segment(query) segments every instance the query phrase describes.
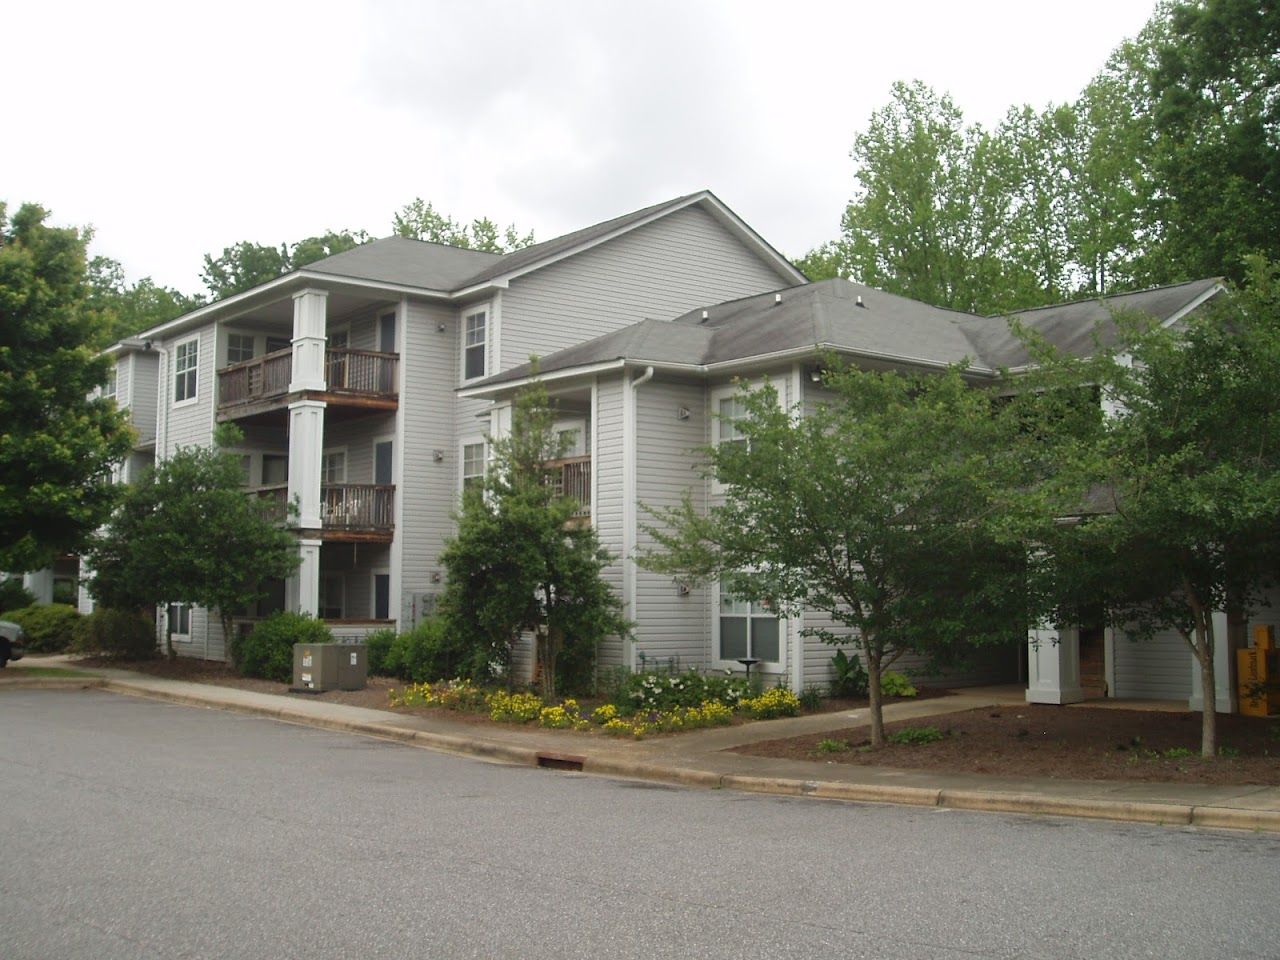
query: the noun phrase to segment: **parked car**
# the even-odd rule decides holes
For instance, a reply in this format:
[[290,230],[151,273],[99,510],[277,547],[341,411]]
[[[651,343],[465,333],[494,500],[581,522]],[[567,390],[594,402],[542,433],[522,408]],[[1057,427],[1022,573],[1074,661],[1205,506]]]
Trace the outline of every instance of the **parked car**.
[[4,668],[10,660],[16,660],[21,659],[25,652],[25,642],[26,636],[21,626],[10,621],[0,620],[0,668]]

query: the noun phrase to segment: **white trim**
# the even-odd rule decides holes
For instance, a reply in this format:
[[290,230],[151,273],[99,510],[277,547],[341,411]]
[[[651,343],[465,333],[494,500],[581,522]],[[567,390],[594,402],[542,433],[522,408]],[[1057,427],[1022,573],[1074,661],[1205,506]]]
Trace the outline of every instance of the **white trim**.
[[396,449],[396,440],[395,433],[377,435],[371,438],[370,448],[371,462],[371,482],[377,485],[377,448],[380,443],[388,443],[392,444],[391,469],[391,478],[390,483],[398,488],[398,481]]
[[[407,357],[405,348],[408,343],[408,296],[402,296],[397,307],[397,336],[399,340],[399,402],[395,413],[393,447],[393,476],[398,480],[404,476],[405,436],[405,412],[409,407],[410,400],[405,387],[412,391],[411,377],[406,376],[407,361],[415,358]],[[401,625],[404,540],[405,533],[404,510],[404,493],[402,485],[398,483],[394,503],[394,520],[395,526],[389,552],[389,559],[392,571],[388,599],[389,603],[388,612],[398,629]]]
[[[720,626],[721,586],[718,580],[710,583],[711,607],[711,649],[709,653],[709,662],[715,670],[741,670],[743,666],[736,660],[725,660],[720,657]],[[790,620],[780,614],[775,614],[774,618],[778,625],[779,661],[761,661],[752,668],[754,673],[780,676],[787,673],[789,655],[792,649],[790,644],[791,626]],[[748,623],[748,641],[750,644],[750,623]],[[749,622],[752,615],[748,614],[747,618]]]
[[599,376],[592,378],[591,387],[590,439],[591,471],[590,496],[590,520],[593,527],[598,527],[599,479],[598,428],[599,394]]
[[[803,607],[797,607],[794,615],[786,619],[787,629],[787,641],[790,645],[791,662],[790,677],[792,691],[798,695],[804,692],[805,684],[803,622]],[[788,409],[794,424],[798,425],[804,416],[805,371],[803,363],[796,363],[792,366],[788,402]]]
[[391,575],[390,567],[373,567],[369,572],[369,584],[370,588],[369,601],[369,615],[371,619],[378,619],[377,614],[377,589],[376,585],[378,576],[386,576],[388,580],[388,619],[399,621],[398,617],[394,616],[394,607],[392,603],[393,585],[394,580]]
[[[320,482],[322,486],[326,483],[335,484],[347,484],[349,452],[348,444],[339,446],[322,448]],[[340,480],[325,480],[326,461],[329,456],[340,453],[342,457],[342,475]]]
[[[458,375],[460,384],[474,383],[487,377],[491,368],[492,358],[491,318],[492,314],[491,303],[487,302],[466,307],[459,313],[459,338]],[[484,349],[484,365],[482,373],[469,379],[466,375],[466,363],[468,350],[482,345]],[[481,344],[467,345],[467,324],[470,319],[482,314],[484,318],[484,338]]]
[[1217,283],[1185,305],[1161,323],[1161,327],[1168,328],[1215,296],[1226,291],[1226,287],[1221,283]]
[[[168,401],[174,409],[193,405],[199,401],[200,375],[199,370],[201,359],[201,335],[198,331],[195,335],[176,342],[172,346],[173,361],[168,384]],[[177,400],[178,352],[183,346],[195,343],[196,350],[194,367],[189,370],[185,369],[180,373],[185,374],[194,371],[195,375],[195,383],[191,395],[181,400]]]
[[[636,624],[636,584],[637,574],[634,553],[637,542],[637,474],[638,445],[637,426],[637,389],[653,378],[654,368],[649,366],[640,377],[633,379],[623,377],[623,480],[622,579],[624,618]],[[623,660],[632,670],[636,669],[636,642],[629,634],[624,643]]]
[[[490,398],[512,389],[516,389],[534,382],[547,382],[621,369],[626,365],[627,361],[620,359],[593,364],[583,365],[521,378],[487,386],[460,387],[455,392],[460,399]],[[652,364],[660,370],[664,365]]]
[[458,461],[455,492],[457,499],[461,500],[467,477],[465,473],[466,465],[465,453],[466,447],[478,445],[482,446],[482,461],[483,469],[480,475],[482,479],[487,472],[490,454],[490,445],[486,436],[479,434],[473,434],[459,438],[457,446]]
[[490,303],[487,334],[488,346],[486,354],[486,371],[488,375],[493,375],[499,372],[502,367],[501,347],[502,337],[502,290],[496,290]]
[[[259,337],[255,333],[245,332],[240,329],[225,329],[225,335],[222,339],[222,358],[224,367],[232,364],[254,359],[259,356],[257,350]],[[233,337],[250,340],[250,357],[234,360],[230,359],[230,340]]]

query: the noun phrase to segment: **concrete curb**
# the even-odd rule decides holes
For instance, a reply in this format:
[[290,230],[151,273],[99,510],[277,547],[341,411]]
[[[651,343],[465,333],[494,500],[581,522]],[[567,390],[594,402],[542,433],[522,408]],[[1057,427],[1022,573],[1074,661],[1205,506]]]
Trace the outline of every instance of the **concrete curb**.
[[[637,760],[608,753],[578,757],[583,773],[714,789],[727,789],[778,796],[804,796],[841,801],[934,807],[974,811],[1053,816],[1280,833],[1280,812],[1227,807],[1062,797],[977,790],[960,790],[728,774]],[[195,694],[156,690],[109,678],[36,678],[0,681],[0,689],[77,689],[96,688],[135,697],[248,714],[306,726],[390,740],[417,747],[494,762],[526,766],[543,766],[546,759],[564,757],[534,748],[477,738],[421,731],[379,722],[329,719],[286,705],[268,707]]]

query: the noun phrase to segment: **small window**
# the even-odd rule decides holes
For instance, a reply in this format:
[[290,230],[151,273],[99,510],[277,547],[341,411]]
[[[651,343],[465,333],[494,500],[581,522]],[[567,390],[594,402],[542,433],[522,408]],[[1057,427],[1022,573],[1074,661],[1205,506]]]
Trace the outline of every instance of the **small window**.
[[107,376],[102,388],[101,395],[105,397],[115,398],[117,394],[117,366],[113,363],[108,369]]
[[373,618],[377,620],[390,620],[390,574],[379,573],[373,575]]
[[262,486],[272,486],[288,483],[288,459],[287,455],[274,454],[263,454],[262,459]]
[[322,469],[321,480],[322,484],[341,484],[346,482],[346,450],[341,450],[324,452],[322,459]]
[[198,346],[198,340],[193,339],[177,345],[174,354],[174,402],[179,403],[191,401],[197,398]]
[[254,358],[255,342],[253,335],[230,333],[227,339],[227,364],[233,364],[251,360]]
[[716,426],[716,443],[747,443],[746,439],[739,426],[739,422],[747,417],[746,408],[740,396],[722,397],[718,402]]
[[466,316],[464,322],[464,366],[463,377],[465,381],[483,377],[486,371],[487,320],[487,314],[484,310]]
[[462,460],[462,481],[464,490],[480,485],[483,481],[486,463],[486,444],[483,442],[464,444]]
[[189,641],[191,632],[190,625],[190,619],[191,609],[189,605],[184,603],[169,604],[167,615],[167,632],[170,637],[179,642]]
[[777,615],[760,604],[738,600],[722,589],[719,612],[719,659],[723,661],[734,661],[746,658],[753,658],[764,663],[779,663],[781,658],[779,621]]

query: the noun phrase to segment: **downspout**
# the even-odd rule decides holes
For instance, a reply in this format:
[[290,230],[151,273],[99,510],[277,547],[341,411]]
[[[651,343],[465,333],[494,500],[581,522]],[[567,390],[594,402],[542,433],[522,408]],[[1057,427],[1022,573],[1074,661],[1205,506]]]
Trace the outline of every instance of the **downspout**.
[[[638,450],[636,397],[638,389],[653,378],[655,371],[653,366],[648,366],[642,375],[629,383],[629,388],[624,393],[624,441],[623,554],[623,597],[626,619],[635,621],[636,569],[634,554],[637,544],[637,470]],[[635,644],[633,638],[627,645],[627,666],[635,671]]]

